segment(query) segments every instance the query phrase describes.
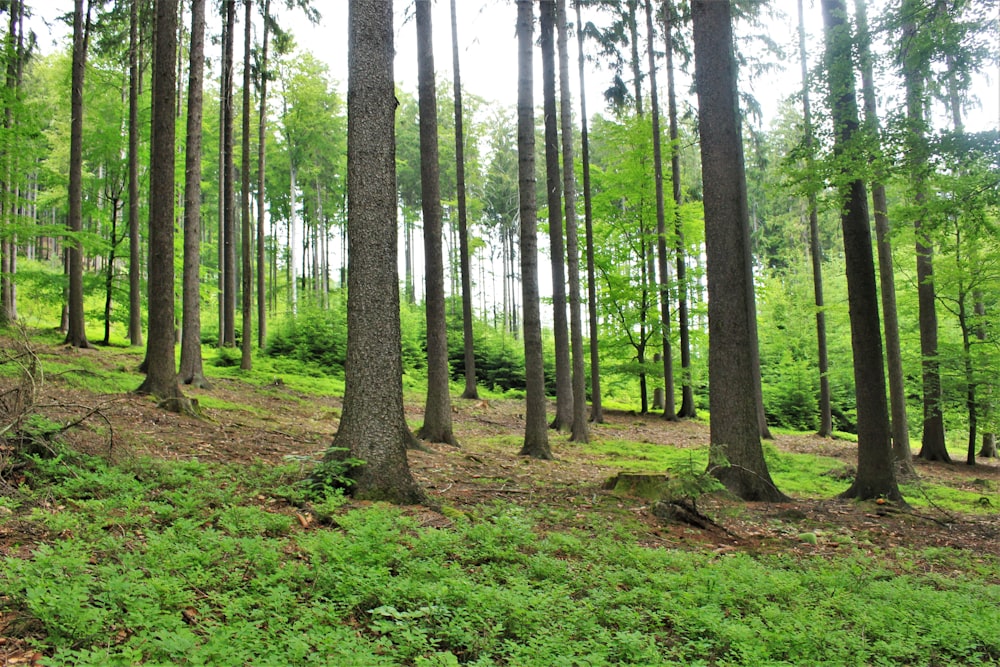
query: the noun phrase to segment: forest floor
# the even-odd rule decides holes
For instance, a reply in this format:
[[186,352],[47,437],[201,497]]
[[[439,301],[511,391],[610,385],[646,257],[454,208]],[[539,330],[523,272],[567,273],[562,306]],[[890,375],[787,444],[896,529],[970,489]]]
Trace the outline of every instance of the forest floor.
[[[605,482],[622,470],[620,451],[615,459],[615,442],[628,441],[649,446],[705,450],[709,441],[709,426],[703,421],[666,422],[657,415],[607,412],[604,423],[589,425],[595,446],[572,444],[565,434],[550,433],[555,461],[538,461],[517,455],[524,426],[522,400],[453,400],[454,429],[462,447],[428,444],[427,451],[410,451],[410,469],[434,502],[462,513],[482,504],[511,503],[532,508],[550,508],[569,525],[551,525],[549,529],[581,528],[593,512],[632,517],[644,527],[635,538],[644,545],[758,553],[789,551],[834,556],[849,542],[852,549],[860,543],[880,552],[898,545],[920,548],[951,547],[994,556],[1000,549],[1000,462],[991,459],[972,466],[914,461],[918,479],[979,494],[978,506],[965,513],[925,503],[910,508],[825,498],[797,498],[784,504],[742,503],[715,493],[698,499],[698,509],[714,520],[703,530],[684,523],[666,523],[653,515],[648,501],[603,489]],[[59,423],[81,422],[61,435],[69,447],[117,460],[138,457],[237,464],[259,462],[276,465],[317,460],[332,441],[341,412],[340,396],[321,397],[291,389],[277,376],[269,386],[253,385],[238,379],[212,378],[211,390],[183,388],[188,396],[202,399],[202,419],[164,412],[149,398],[126,393],[95,393],[73,382],[74,373],[49,374],[36,399],[36,410]],[[842,461],[843,467],[829,474],[847,478],[856,461],[856,445],[848,441],[805,435],[777,435],[772,442],[777,451],[814,454]],[[44,346],[36,353],[70,367],[85,354],[87,367],[119,372],[137,357],[110,349],[81,351],[61,346]],[[0,556],[28,553],[44,536],[17,533],[16,524],[0,527]],[[425,526],[448,526],[455,515],[419,506],[406,509]],[[261,498],[268,510],[300,514],[300,521],[309,521],[301,509]],[[412,426],[422,420],[422,404],[407,400],[406,415]],[[803,541],[803,532],[818,535],[820,539]],[[100,375],[101,371],[87,370],[79,374]],[[4,480],[16,488],[17,477]]]

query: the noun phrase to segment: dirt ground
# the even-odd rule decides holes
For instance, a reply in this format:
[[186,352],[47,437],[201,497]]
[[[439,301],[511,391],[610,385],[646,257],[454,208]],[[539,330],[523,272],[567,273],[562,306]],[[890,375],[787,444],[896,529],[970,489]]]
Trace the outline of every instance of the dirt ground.
[[[410,467],[433,501],[459,511],[497,502],[575,510],[558,514],[578,529],[592,511],[638,518],[646,528],[636,539],[651,546],[709,548],[723,551],[833,553],[862,544],[874,551],[898,545],[957,547],[981,555],[1000,554],[1000,463],[994,460],[974,465],[915,462],[919,477],[977,491],[995,511],[985,515],[961,515],[932,508],[909,509],[832,499],[796,501],[778,504],[747,504],[716,496],[700,499],[698,509],[716,521],[705,528],[662,521],[653,515],[647,501],[601,489],[605,481],[620,471],[604,462],[600,454],[569,442],[565,434],[551,434],[555,461],[543,462],[517,456],[523,427],[523,402],[511,400],[454,400],[454,429],[462,448],[429,444],[426,452],[411,451]],[[211,390],[183,389],[190,397],[210,396],[239,407],[231,409],[203,408],[201,419],[164,412],[151,398],[128,394],[96,394],[73,388],[66,377],[48,377],[35,402],[44,415],[65,422],[83,420],[63,436],[72,447],[118,459],[139,456],[235,463],[261,461],[272,463],[318,458],[333,439],[341,409],[340,396],[316,398],[293,391],[279,380],[264,389],[231,379],[214,379]],[[701,422],[666,422],[657,416],[610,412],[604,424],[591,424],[592,436],[599,441],[622,439],[658,446],[703,447],[709,443],[708,425]],[[822,454],[854,464],[855,446],[848,442],[815,437],[777,435],[773,443],[779,450]],[[85,354],[116,364],[114,356],[100,350],[84,351],[52,346],[38,352],[67,357]],[[426,525],[448,526],[447,513],[416,507],[408,509]],[[12,535],[0,525],[0,556],[12,543],[24,543],[25,535]],[[406,405],[409,423],[422,421],[422,405]],[[806,530],[820,535],[815,545],[800,538]],[[851,540],[823,538],[849,535]]]

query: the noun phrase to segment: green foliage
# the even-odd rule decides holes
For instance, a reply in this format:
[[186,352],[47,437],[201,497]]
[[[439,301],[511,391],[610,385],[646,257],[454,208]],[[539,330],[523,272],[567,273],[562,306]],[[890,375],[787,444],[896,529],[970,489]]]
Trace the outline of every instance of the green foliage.
[[313,363],[328,369],[342,371],[346,356],[347,330],[346,313],[339,309],[324,310],[313,307],[304,307],[294,316],[287,316],[273,327],[266,348],[267,355],[289,357],[300,361]]
[[[477,321],[474,325],[474,348],[477,384],[493,391],[499,392],[524,391],[526,387],[524,363],[524,348],[522,340],[505,331],[496,329]],[[452,378],[456,381],[464,377],[465,362],[462,326],[460,318],[452,318],[449,322],[448,338],[449,350],[449,359],[452,370]],[[546,387],[546,391],[550,396],[555,394],[555,381],[554,354],[547,352],[544,356]],[[551,340],[545,336],[545,341],[551,346]]]

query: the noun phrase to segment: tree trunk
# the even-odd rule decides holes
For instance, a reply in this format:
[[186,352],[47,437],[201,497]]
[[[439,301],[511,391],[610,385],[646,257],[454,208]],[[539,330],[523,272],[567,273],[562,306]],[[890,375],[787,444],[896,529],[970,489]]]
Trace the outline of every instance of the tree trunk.
[[129,268],[129,328],[128,333],[130,345],[139,346],[143,345],[142,328],[142,307],[140,233],[139,172],[139,142],[140,134],[138,113],[140,74],[139,69],[138,8],[139,0],[131,0],[130,8],[129,73],[128,166]]
[[229,37],[225,43],[226,49],[223,66],[225,84],[222,96],[225,107],[225,122],[221,130],[223,141],[223,168],[225,175],[223,179],[225,210],[223,221],[224,275],[224,296],[223,345],[227,347],[235,347],[236,260],[236,204],[235,197],[233,81],[234,77],[235,8],[236,0],[226,0],[226,31]]
[[205,0],[193,0],[191,7],[192,18],[188,91],[188,113],[186,133],[184,215],[184,247],[182,289],[182,334],[179,378],[181,382],[202,388],[208,388],[208,383],[204,375],[201,347],[200,294],[201,184],[201,174],[204,64]]
[[[819,234],[817,200],[813,183],[808,182],[809,245],[813,276],[814,298],[816,309],[817,351],[820,391],[819,399],[820,425],[818,433],[821,437],[832,437],[832,420],[831,397],[828,373],[829,369],[825,320],[825,309],[822,278],[822,249]],[[815,141],[813,131],[809,87],[803,2],[798,0],[799,44],[802,81],[804,125],[804,141],[807,147],[806,166],[811,175],[814,170],[814,161]]]
[[580,8],[581,0],[574,0],[577,21],[578,55],[578,65],[580,84],[581,124],[581,153],[585,210],[585,235],[587,270],[590,367],[591,381],[591,420],[597,423],[604,423],[600,383],[599,339],[597,308],[596,278],[594,248],[588,124],[585,97],[585,70],[584,45]]
[[354,483],[349,490],[357,498],[406,504],[424,501],[424,494],[413,479],[407,462],[406,445],[409,434],[403,411],[400,310],[397,258],[395,136],[394,119],[396,102],[393,75],[393,17],[391,0],[351,0],[349,14],[348,147],[348,336],[343,413],[335,439],[325,458],[329,461],[343,458],[343,452],[365,462],[347,471]]
[[[841,213],[848,290],[858,426],[858,470],[854,483],[841,497],[865,499],[880,497],[901,501],[902,497],[897,486],[891,444],[878,311],[878,299],[867,206],[867,193],[863,180],[853,176],[845,165],[845,178],[855,178],[840,189],[844,204]],[[844,0],[822,0],[829,93],[829,105],[836,130],[834,138],[834,152],[842,160],[857,136],[859,126],[852,53],[853,41]]]
[[681,419],[694,418],[698,415],[694,400],[691,364],[686,253],[680,208],[683,202],[681,182],[679,136],[673,65],[673,23],[678,17],[672,2],[667,0],[664,4],[665,44],[667,79],[669,128],[671,144],[671,173],[674,208],[673,222],[675,238],[676,275],[678,296],[678,325],[682,372],[682,403],[677,415]]
[[459,226],[460,262],[463,318],[463,335],[465,387],[461,398],[478,399],[478,390],[475,365],[470,255],[468,233],[465,175],[464,126],[458,38],[458,30],[456,0],[450,0],[451,19],[453,74],[454,84],[456,183]]
[[695,75],[698,94],[705,209],[709,323],[710,441],[709,471],[743,500],[776,501],[785,499],[770,478],[760,442],[752,348],[756,344],[749,232],[749,215],[737,95],[737,87],[732,28],[729,3],[695,0],[692,4],[695,51]]
[[659,299],[661,315],[662,360],[664,376],[662,409],[664,419],[677,421],[674,393],[673,364],[670,329],[670,304],[666,228],[666,220],[663,179],[662,136],[660,125],[660,116],[656,78],[652,1],[645,0],[650,86],[653,144],[654,170],[657,224],[657,254],[659,277]]
[[250,121],[251,107],[251,32],[253,0],[243,0],[245,9],[242,114],[241,199],[241,308],[242,315],[241,336],[241,370],[248,370],[252,368],[252,323],[253,301],[252,251],[253,236],[251,232],[250,193],[250,167],[251,163],[250,148],[251,125]]
[[542,459],[551,459],[552,455],[548,440],[545,409],[546,405],[538,280],[535,157],[533,82],[533,0],[517,0],[518,76],[518,171],[520,226],[520,255],[522,286],[526,389],[525,438],[520,454]]
[[154,28],[157,35],[153,61],[153,96],[152,107],[153,141],[151,148],[149,241],[150,251],[148,302],[149,306],[149,331],[146,354],[147,374],[137,393],[154,395],[165,409],[187,413],[192,409],[178,387],[175,360],[174,327],[174,208],[175,120],[174,115],[176,75],[174,60],[176,54],[177,0],[157,0]]
[[421,195],[423,217],[425,260],[425,302],[426,312],[428,385],[423,425],[416,435],[421,439],[458,446],[452,428],[450,389],[450,371],[448,354],[442,234],[443,229],[440,190],[437,108],[430,0],[416,0],[416,18],[418,41],[418,87]]
[[267,94],[269,44],[270,30],[270,0],[264,0],[263,15],[264,20],[263,35],[263,43],[260,68],[258,136],[257,190],[256,260],[257,264],[257,291],[258,347],[263,350],[266,345],[267,296],[266,291],[266,279],[267,263],[265,241],[265,185],[267,108],[266,104]]
[[548,208],[553,300],[553,331],[555,342],[556,380],[556,414],[550,427],[560,430],[571,429],[573,416],[570,347],[566,309],[565,255],[563,237],[562,187],[560,177],[558,121],[555,87],[555,40],[556,0],[540,0],[540,41],[542,56],[544,125],[547,204]]
[[582,331],[578,230],[576,208],[576,192],[573,143],[573,131],[571,114],[572,106],[569,77],[569,65],[566,0],[557,0],[557,41],[560,81],[560,120],[562,144],[563,189],[565,202],[566,246],[568,266],[570,321],[570,341],[572,357],[572,419],[570,440],[574,442],[589,442],[589,436],[586,418],[586,383]]
[[[70,165],[68,190],[69,198],[69,231],[78,235],[82,230],[82,212],[83,194],[82,190],[83,148],[83,91],[90,23],[90,4],[89,0],[84,14],[83,0],[75,0],[74,7],[72,68]],[[83,281],[83,254],[82,243],[79,238],[67,239],[69,262],[68,328],[66,342],[73,347],[90,348],[85,331]]]

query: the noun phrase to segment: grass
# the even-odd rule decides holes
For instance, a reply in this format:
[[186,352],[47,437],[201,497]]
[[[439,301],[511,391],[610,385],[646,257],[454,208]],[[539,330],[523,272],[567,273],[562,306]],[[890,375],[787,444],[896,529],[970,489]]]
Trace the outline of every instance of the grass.
[[[867,552],[850,546],[835,560],[791,552],[759,555],[648,548],[637,545],[633,525],[595,516],[587,528],[553,529],[556,509],[525,510],[502,504],[481,507],[446,528],[426,528],[398,509],[381,505],[348,509],[337,496],[316,500],[328,506],[326,527],[303,529],[287,500],[303,501],[298,466],[229,466],[142,460],[116,467],[94,458],[69,457],[34,462],[8,521],[27,522],[50,537],[27,558],[9,557],[0,562],[0,612],[13,619],[7,631],[29,634],[49,665],[209,664],[216,665],[501,665],[990,664],[1000,659],[1000,586],[964,574],[996,574],[997,557],[946,550]],[[937,563],[940,574],[926,575],[926,562]]]

